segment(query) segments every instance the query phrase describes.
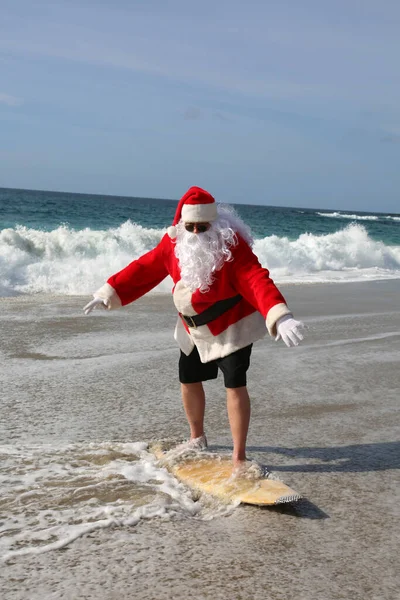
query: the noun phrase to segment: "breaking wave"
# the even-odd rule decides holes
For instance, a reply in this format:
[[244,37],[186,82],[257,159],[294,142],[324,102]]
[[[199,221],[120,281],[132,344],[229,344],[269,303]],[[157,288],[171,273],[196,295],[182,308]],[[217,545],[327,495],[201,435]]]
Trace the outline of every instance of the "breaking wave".
[[[104,283],[107,278],[155,246],[161,239],[166,230],[148,229],[126,220],[120,227],[100,231],[91,229],[75,230],[63,225],[49,232],[20,226],[0,231],[0,296],[41,293],[72,295],[89,295]],[[400,246],[389,246],[370,237],[366,229],[361,224],[351,223],[346,228],[327,235],[302,234],[295,240],[275,235],[256,240],[254,250],[263,266],[269,268],[274,281],[299,283],[341,281],[355,281],[400,278]],[[170,292],[172,283],[168,277],[155,291],[160,292]]]
[[360,215],[343,213],[339,212],[325,213],[321,212],[317,212],[318,216],[333,218],[339,218],[343,219],[367,221],[378,221],[379,217],[376,215]]
[[387,220],[392,221],[400,221],[400,216],[384,215],[366,215],[355,214],[343,213],[339,211],[333,212],[316,212],[316,214],[322,217],[342,219],[345,219],[353,221],[383,221]]

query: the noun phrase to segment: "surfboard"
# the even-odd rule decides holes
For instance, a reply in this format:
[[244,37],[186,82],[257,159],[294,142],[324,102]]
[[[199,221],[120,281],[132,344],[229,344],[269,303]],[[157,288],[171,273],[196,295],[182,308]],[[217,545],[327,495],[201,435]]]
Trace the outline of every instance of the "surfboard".
[[262,506],[296,502],[302,498],[300,494],[281,481],[263,476],[253,477],[238,476],[232,478],[232,463],[230,457],[203,451],[191,452],[181,456],[174,456],[173,449],[169,451],[164,451],[161,444],[153,444],[149,448],[162,465],[168,469],[177,479],[195,491],[208,494],[226,502],[234,502]]

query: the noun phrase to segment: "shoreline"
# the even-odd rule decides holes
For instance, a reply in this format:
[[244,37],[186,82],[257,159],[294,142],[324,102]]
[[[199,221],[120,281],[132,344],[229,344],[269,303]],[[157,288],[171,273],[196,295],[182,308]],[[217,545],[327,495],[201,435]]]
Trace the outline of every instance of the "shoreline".
[[[378,288],[382,287],[395,292],[400,291],[400,278],[390,278],[386,279],[382,279],[359,281],[346,281],[304,282],[291,282],[275,283],[279,289],[296,290],[300,288],[309,289],[323,289],[327,287],[339,287],[348,288],[351,292],[351,287],[354,292],[362,291],[369,286],[373,292]],[[91,297],[91,294],[65,294],[41,292],[29,293],[19,292],[14,295],[6,296],[0,296],[0,301],[13,300],[13,299],[46,298],[62,299],[71,298],[73,299]],[[155,298],[153,297],[166,298],[171,297],[171,292],[156,292],[152,291],[134,302],[139,302],[146,298]]]

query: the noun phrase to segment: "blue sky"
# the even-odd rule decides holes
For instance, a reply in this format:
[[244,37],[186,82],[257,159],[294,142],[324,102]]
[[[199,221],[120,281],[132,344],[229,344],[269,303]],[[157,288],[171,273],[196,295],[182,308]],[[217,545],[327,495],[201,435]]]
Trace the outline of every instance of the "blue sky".
[[246,0],[167,0],[34,0],[2,0],[0,8],[0,186],[137,196],[179,198],[190,185],[200,185],[224,202],[400,212],[400,3],[396,0]]

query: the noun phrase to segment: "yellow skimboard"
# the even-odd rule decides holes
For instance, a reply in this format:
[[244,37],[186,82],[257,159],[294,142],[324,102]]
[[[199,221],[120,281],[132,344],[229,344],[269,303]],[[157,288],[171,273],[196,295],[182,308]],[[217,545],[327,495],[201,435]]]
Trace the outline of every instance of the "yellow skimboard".
[[232,463],[230,458],[206,452],[191,452],[180,457],[174,457],[173,450],[164,452],[161,445],[150,446],[150,450],[160,462],[164,466],[180,481],[195,491],[206,493],[226,502],[237,502],[261,506],[295,502],[300,500],[302,496],[281,481],[260,476],[256,477],[250,477],[240,476],[232,477]]

